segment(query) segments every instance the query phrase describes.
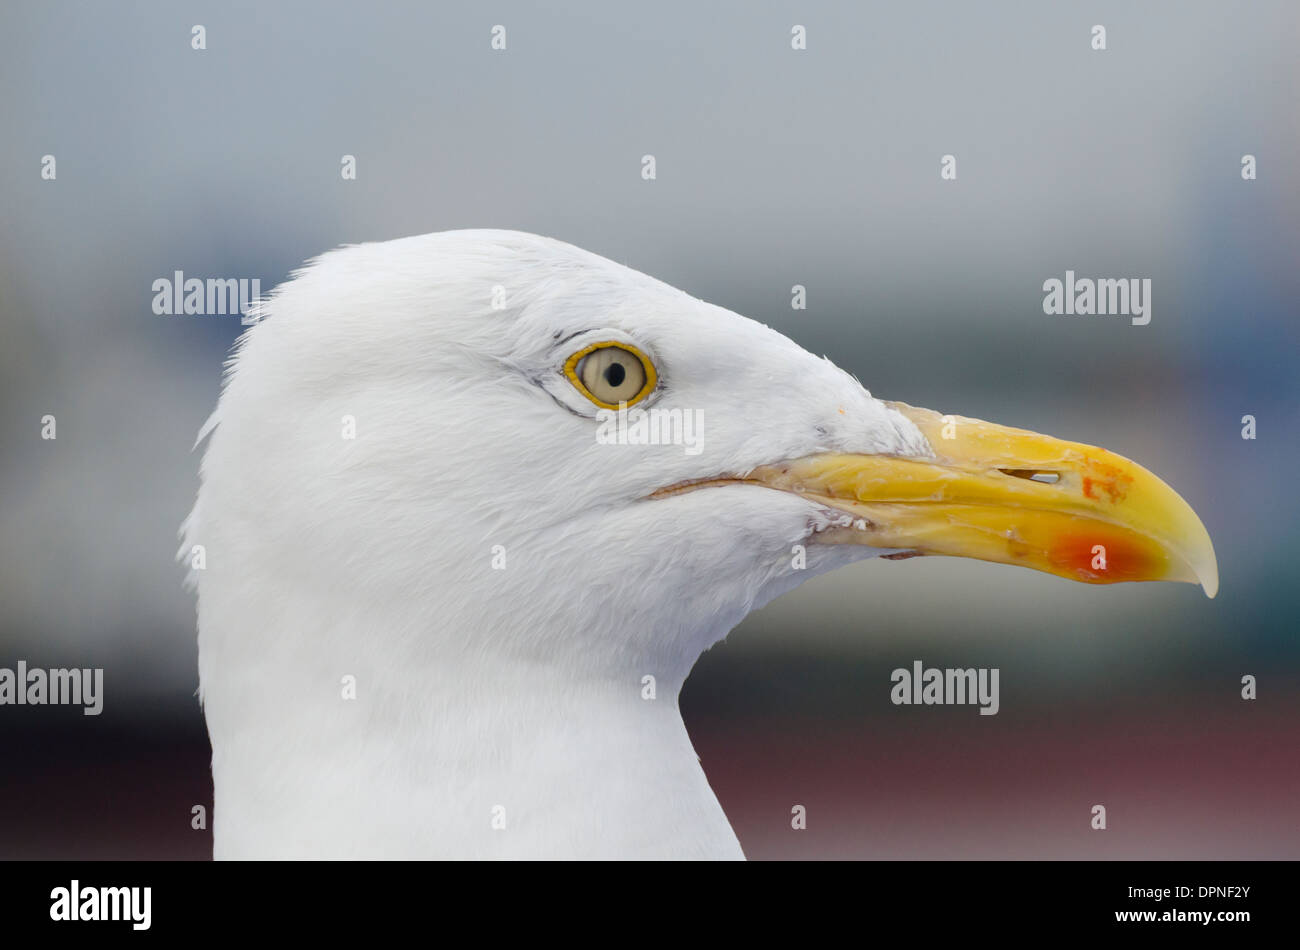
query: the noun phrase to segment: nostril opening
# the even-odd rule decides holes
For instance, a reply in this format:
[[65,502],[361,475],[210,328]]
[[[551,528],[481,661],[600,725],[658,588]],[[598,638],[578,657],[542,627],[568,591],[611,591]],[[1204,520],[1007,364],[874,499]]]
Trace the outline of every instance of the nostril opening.
[[1001,472],[1010,476],[1038,482],[1046,484],[1054,484],[1058,482],[1060,477],[1058,472],[1053,472],[1029,469],[999,469]]

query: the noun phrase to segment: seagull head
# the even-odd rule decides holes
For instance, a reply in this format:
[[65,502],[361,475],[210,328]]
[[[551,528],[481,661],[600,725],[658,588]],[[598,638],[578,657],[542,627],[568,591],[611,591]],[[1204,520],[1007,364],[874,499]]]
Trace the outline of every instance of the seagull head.
[[[1024,567],[1081,582],[1196,581],[1213,597],[1218,577],[1211,542],[1198,517],[1171,488],[1136,463],[1096,447],[877,399],[852,376],[770,328],[608,260],[555,240],[508,231],[458,231],[342,248],[317,259],[276,290],[239,344],[215,415],[186,543],[208,546],[199,584],[201,675],[213,740],[245,730],[249,680],[261,671],[300,691],[331,690],[341,676],[357,675],[357,689],[422,698],[388,723],[397,730],[424,716],[457,716],[450,695],[576,694],[579,681],[598,693],[637,695],[650,676],[670,704],[698,656],[753,609],[810,577],[861,558],[954,555]],[[537,717],[560,700],[536,701]]]

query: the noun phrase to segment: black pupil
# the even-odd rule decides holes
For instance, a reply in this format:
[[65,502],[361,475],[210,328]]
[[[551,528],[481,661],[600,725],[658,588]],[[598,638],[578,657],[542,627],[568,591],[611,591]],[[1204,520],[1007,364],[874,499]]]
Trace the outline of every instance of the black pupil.
[[615,362],[608,366],[604,374],[606,380],[612,387],[620,387],[626,378],[626,372],[624,367],[621,363]]

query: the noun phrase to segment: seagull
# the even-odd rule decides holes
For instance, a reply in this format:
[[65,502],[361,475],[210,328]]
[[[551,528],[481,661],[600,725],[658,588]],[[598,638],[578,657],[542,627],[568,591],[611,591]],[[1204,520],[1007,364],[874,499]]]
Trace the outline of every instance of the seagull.
[[219,859],[743,859],[743,851],[699,763],[678,708],[678,694],[698,657],[755,609],[812,577],[861,559],[948,555],[1015,565],[1086,583],[1163,580],[1199,583],[1211,598],[1219,586],[1212,542],[1197,515],[1168,485],[1134,462],[1099,448],[873,397],[853,376],[770,328],[602,257],[550,238],[505,230],[462,230],[342,247],[311,261],[260,303],[227,364],[221,395],[195,446],[205,443],[197,501],[181,532],[197,595],[200,695],[212,744],[214,856]]

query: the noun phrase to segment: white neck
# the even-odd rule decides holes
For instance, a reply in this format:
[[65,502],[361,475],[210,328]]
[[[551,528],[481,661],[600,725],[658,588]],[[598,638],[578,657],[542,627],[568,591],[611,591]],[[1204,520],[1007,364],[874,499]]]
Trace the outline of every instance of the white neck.
[[[473,637],[446,636],[445,621],[439,621],[438,654],[430,659],[421,622],[345,611],[328,618],[301,602],[280,612],[295,615],[294,633],[306,626],[317,631],[310,640],[265,628],[241,649],[227,629],[220,639],[200,637],[205,708],[214,749],[216,858],[300,857],[305,858],[741,858],[741,850],[693,752],[676,703],[684,672],[668,672],[655,682],[655,699],[643,698],[645,687],[634,671],[562,670],[535,656],[484,655],[451,646],[475,642]],[[381,623],[391,645],[395,629],[411,633],[395,638],[413,647],[406,659],[363,646],[374,642]],[[201,603],[201,630],[219,622],[221,604]],[[278,643],[310,643],[312,648],[294,657],[276,650]],[[222,667],[230,649],[240,650],[238,670]],[[355,698],[345,698],[345,676],[355,677]],[[247,663],[256,645],[265,651],[260,666]]]

